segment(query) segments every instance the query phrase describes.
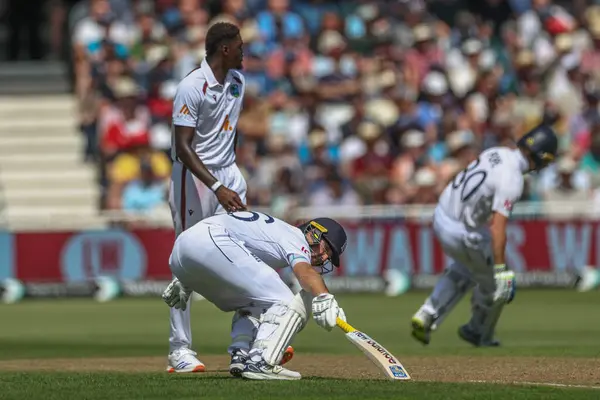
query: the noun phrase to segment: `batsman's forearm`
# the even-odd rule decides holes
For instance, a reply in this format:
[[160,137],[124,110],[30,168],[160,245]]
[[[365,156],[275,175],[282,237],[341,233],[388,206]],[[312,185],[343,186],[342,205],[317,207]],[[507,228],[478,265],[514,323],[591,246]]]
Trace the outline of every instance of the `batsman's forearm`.
[[299,263],[294,267],[293,271],[299,282],[302,288],[307,292],[311,293],[315,297],[321,294],[329,292],[321,276],[314,270],[310,264],[304,263]]
[[211,174],[195,152],[189,147],[185,146],[180,150],[177,151],[177,157],[186,168],[195,176],[209,188],[217,182],[217,179]]
[[494,264],[505,264],[505,251],[507,239],[506,236],[506,230],[502,227],[497,227],[493,225],[491,227],[492,242],[492,246],[494,259]]

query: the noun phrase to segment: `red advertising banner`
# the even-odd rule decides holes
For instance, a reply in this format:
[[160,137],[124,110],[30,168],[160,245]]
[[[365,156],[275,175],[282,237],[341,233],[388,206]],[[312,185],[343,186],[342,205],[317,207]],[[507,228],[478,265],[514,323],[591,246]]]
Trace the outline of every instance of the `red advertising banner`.
[[[0,279],[10,277],[26,282],[82,282],[98,276],[110,276],[123,280],[169,280],[171,276],[168,266],[168,261],[174,238],[172,229],[145,229],[131,231],[111,230],[76,232],[0,233]],[[349,237],[347,248],[342,260],[342,267],[335,273],[341,277],[378,277],[391,268],[413,275],[436,275],[442,272],[447,262],[435,238],[430,225],[394,220],[355,223],[344,223]],[[535,220],[512,222],[508,229],[507,262],[516,271],[521,273],[540,272],[561,274],[588,265],[600,267],[600,222],[594,221],[555,222]]]

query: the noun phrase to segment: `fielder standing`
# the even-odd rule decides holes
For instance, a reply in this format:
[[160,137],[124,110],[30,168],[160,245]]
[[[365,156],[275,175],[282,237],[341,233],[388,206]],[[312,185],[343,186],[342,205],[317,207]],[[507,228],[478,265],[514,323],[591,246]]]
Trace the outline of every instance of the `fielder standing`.
[[[206,57],[199,68],[193,71],[179,83],[173,105],[173,136],[172,149],[173,167],[170,188],[169,200],[176,236],[200,221],[215,214],[245,209],[246,183],[235,162],[236,127],[241,110],[245,88],[243,75],[239,71],[242,67],[243,58],[242,41],[238,27],[229,23],[216,23],[208,31],[206,37]],[[171,309],[170,345],[167,372],[202,372],[205,367],[191,348],[190,307],[184,309]]]
[[[346,247],[347,237],[343,228],[334,220],[327,218],[317,218],[297,228],[269,215],[248,211],[213,216],[202,221],[182,233],[176,240],[170,259],[171,270],[177,278],[162,295],[168,306],[185,308],[192,291],[198,292],[224,312],[235,311],[237,316],[232,323],[232,337],[237,337],[230,349],[231,355],[230,373],[235,376],[256,380],[296,380],[302,378],[299,373],[281,367],[286,349],[296,335],[306,324],[312,310],[313,317],[318,325],[329,331],[335,326],[338,316],[345,321],[345,315],[333,295],[329,293],[321,275],[330,272],[339,265],[340,257]],[[301,286],[310,296],[311,306],[306,305],[308,298],[293,293],[275,270],[290,266]]]
[[429,344],[431,331],[436,329],[469,289],[474,288],[472,299],[472,317],[469,323],[460,327],[459,336],[464,340],[476,346],[496,346],[500,343],[494,339],[494,330],[504,305],[512,301],[515,293],[515,273],[507,268],[505,260],[506,228],[513,206],[521,197],[524,184],[523,174],[543,169],[556,158],[558,143],[557,138],[551,126],[542,124],[524,135],[517,143],[517,149],[494,147],[485,151],[453,180],[444,190],[434,213],[433,228],[446,254],[451,258],[452,262],[425,302],[412,318],[412,336],[422,343]]

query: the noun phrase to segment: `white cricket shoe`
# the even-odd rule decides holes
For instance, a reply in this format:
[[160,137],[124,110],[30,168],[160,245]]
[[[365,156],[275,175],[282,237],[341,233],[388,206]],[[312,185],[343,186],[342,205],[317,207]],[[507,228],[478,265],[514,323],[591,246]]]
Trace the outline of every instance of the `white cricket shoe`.
[[301,380],[301,374],[297,372],[289,370],[278,365],[276,366],[270,366],[263,360],[255,362],[248,360],[245,365],[244,371],[242,373],[243,378],[251,380]]
[[434,319],[432,315],[426,312],[421,308],[414,315],[411,320],[412,330],[412,336],[417,340],[425,345],[430,344],[432,326]]
[[169,353],[168,360],[167,372],[172,373],[186,373],[205,372],[205,365],[201,361],[196,358],[197,353],[187,348],[181,348]]
[[245,367],[245,365],[248,360],[248,352],[245,350],[236,348],[232,353],[231,358],[229,369],[230,374],[235,377],[241,377]]
[[600,285],[600,271],[590,266],[586,266],[581,269],[576,281],[576,290],[579,292],[586,292],[592,290],[596,288]]
[[[242,349],[237,348],[232,351],[230,366],[229,365],[229,370],[230,374],[235,377],[241,377],[245,367],[245,364],[248,362],[249,356],[247,351]],[[288,346],[285,351],[282,358],[280,365],[283,365],[289,362],[294,356],[294,350],[292,346]]]

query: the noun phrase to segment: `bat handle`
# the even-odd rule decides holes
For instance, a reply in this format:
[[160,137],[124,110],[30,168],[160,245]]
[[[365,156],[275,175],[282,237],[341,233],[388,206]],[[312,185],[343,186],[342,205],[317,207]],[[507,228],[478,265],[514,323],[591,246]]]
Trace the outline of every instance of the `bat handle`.
[[337,317],[336,322],[337,326],[341,328],[344,332],[349,333],[355,331],[356,329],[349,324],[343,320],[341,318]]

